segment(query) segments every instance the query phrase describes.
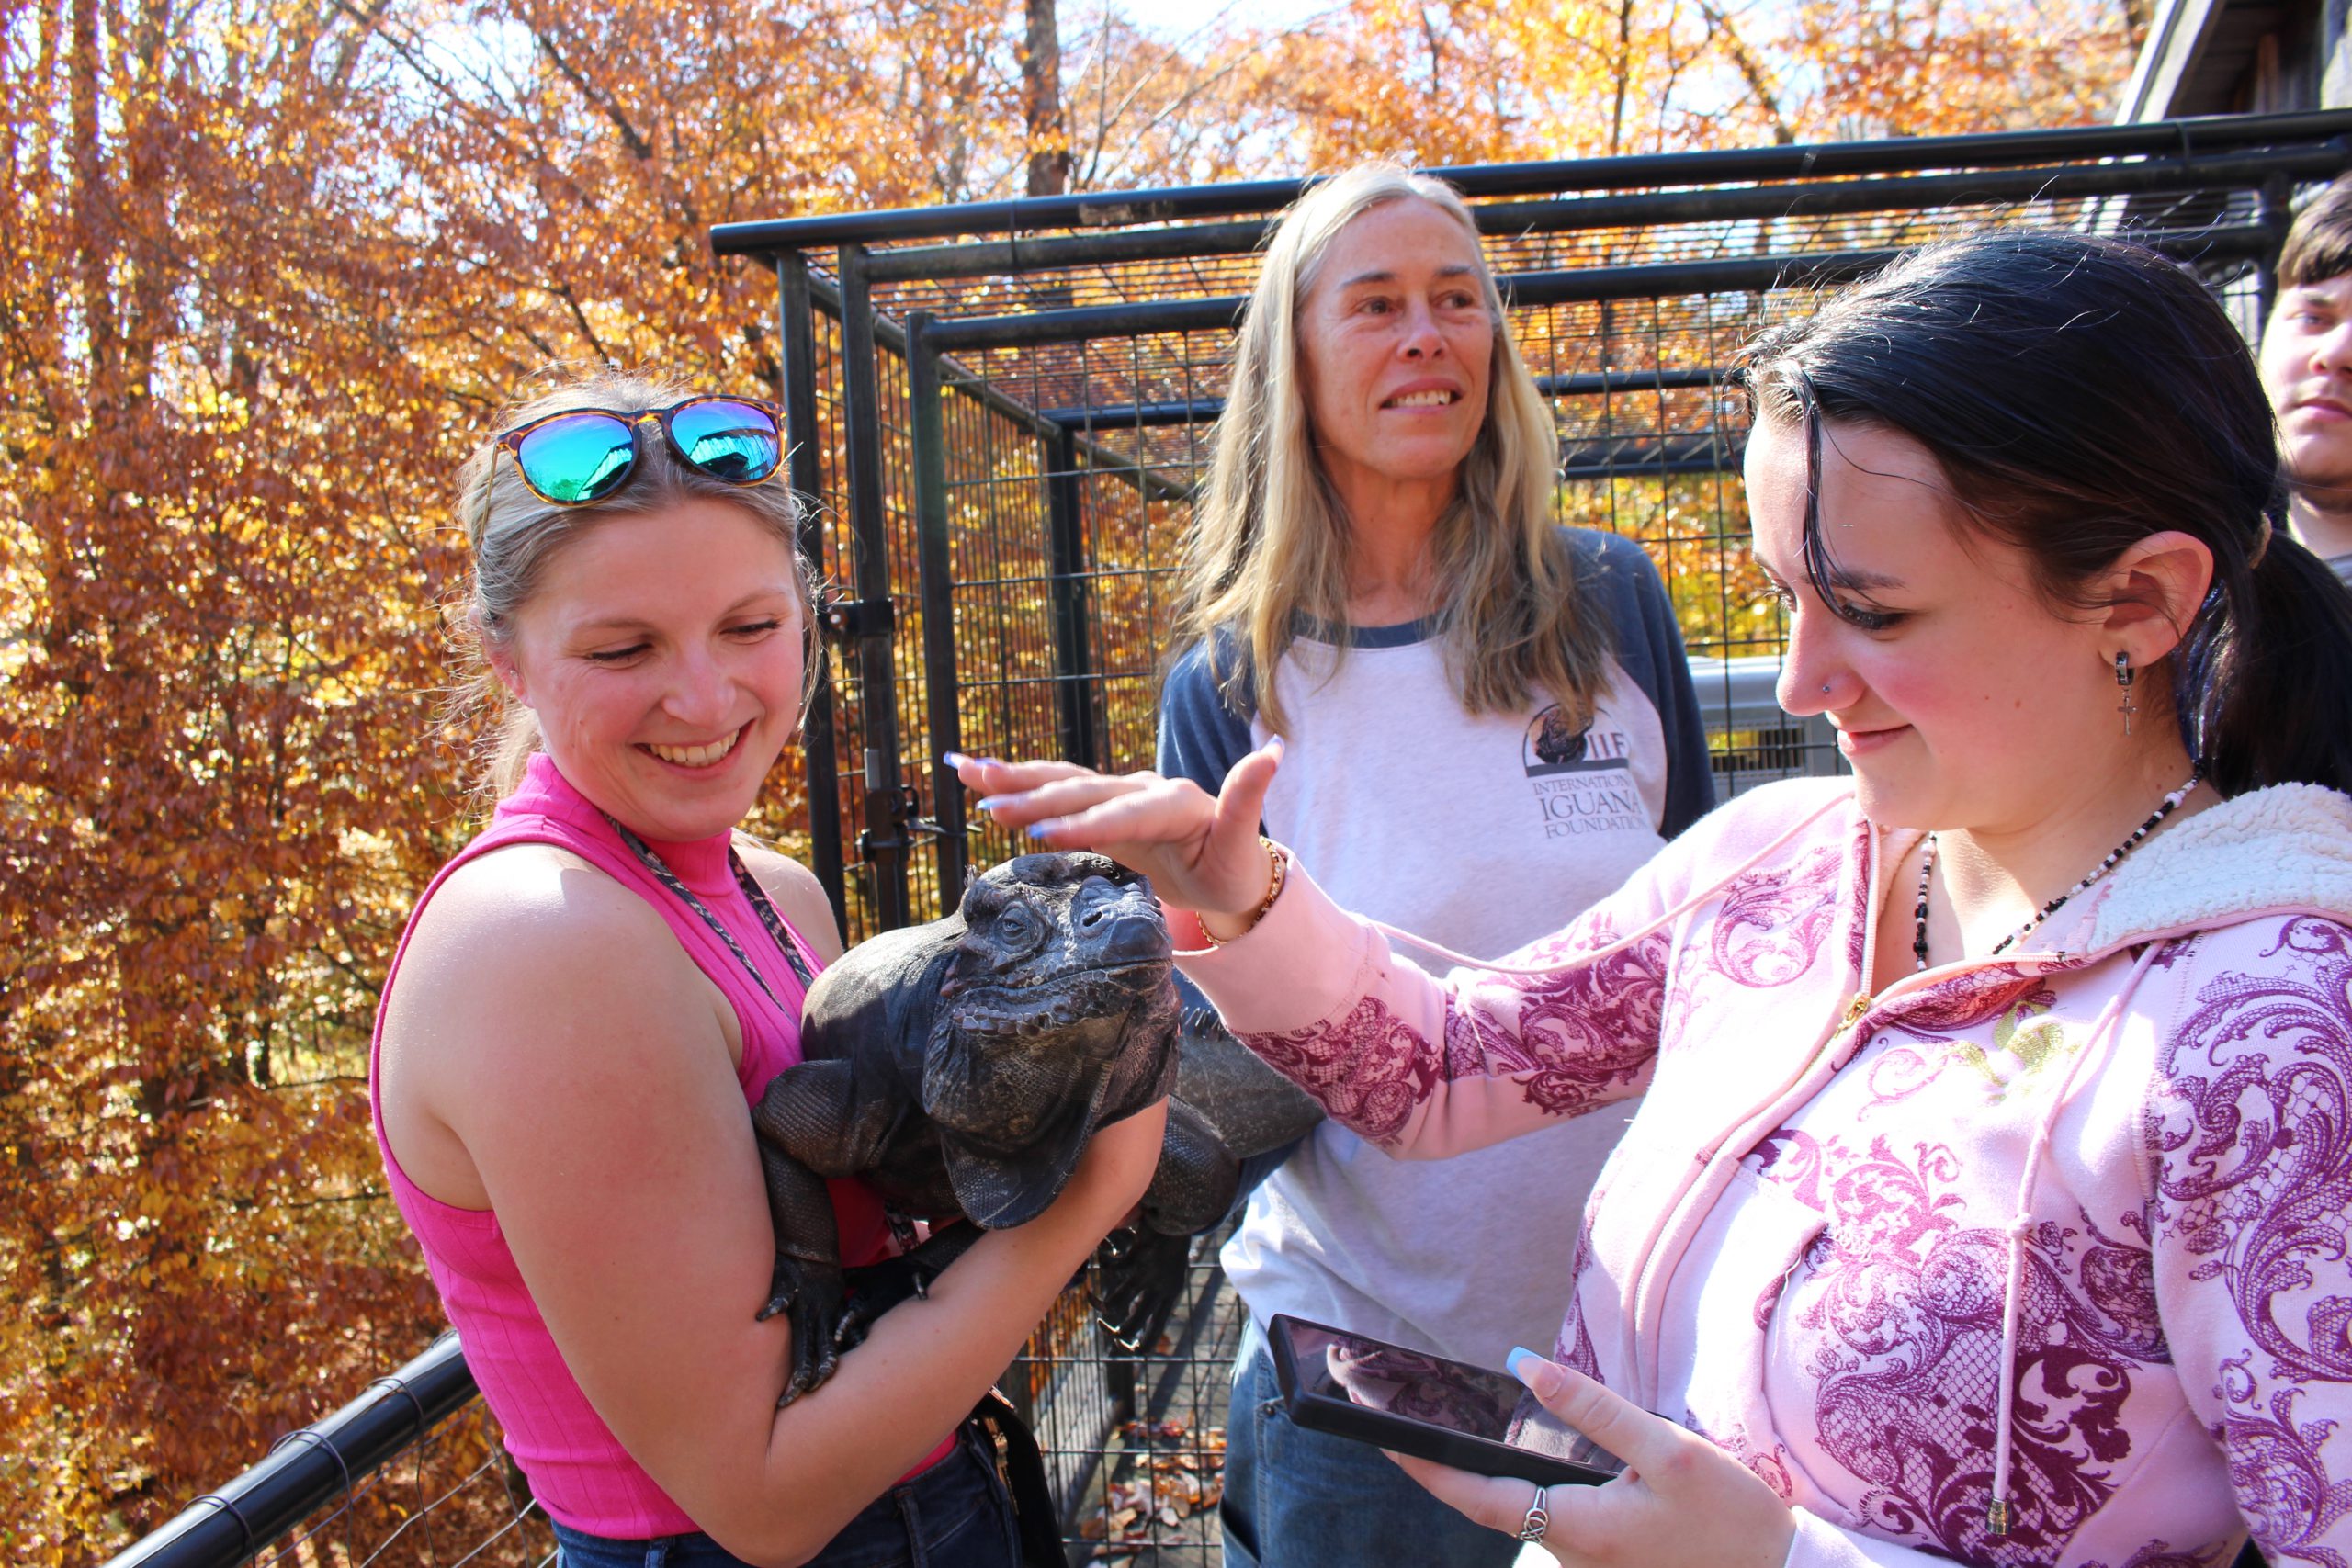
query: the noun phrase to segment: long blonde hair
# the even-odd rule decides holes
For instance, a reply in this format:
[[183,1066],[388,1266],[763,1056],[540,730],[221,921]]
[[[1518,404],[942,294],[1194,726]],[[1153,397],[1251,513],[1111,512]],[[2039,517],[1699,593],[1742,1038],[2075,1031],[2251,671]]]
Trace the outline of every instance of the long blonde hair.
[[1420,199],[1457,220],[1474,240],[1479,288],[1495,324],[1487,416],[1461,468],[1455,498],[1437,524],[1429,566],[1442,595],[1433,615],[1456,693],[1468,714],[1514,711],[1543,693],[1577,720],[1588,717],[1611,654],[1607,626],[1591,608],[1551,508],[1557,438],[1553,420],[1515,345],[1469,209],[1449,186],[1391,163],[1360,164],[1309,190],[1278,220],[1238,334],[1227,404],[1214,431],[1210,466],[1182,564],[1171,652],[1208,642],[1211,675],[1230,704],[1241,699],[1277,733],[1284,728],[1272,676],[1304,615],[1333,626],[1344,626],[1351,537],[1347,517],[1313,448],[1298,333],[1299,311],[1336,234],[1357,217],[1389,201]]
[[[792,554],[800,597],[804,655],[803,709],[821,670],[815,654],[814,575],[798,545],[804,507],[780,478],[746,487],[732,484],[682,464],[658,435],[639,439],[639,470],[607,498],[584,505],[559,505],[543,501],[526,485],[515,462],[502,458],[494,435],[479,444],[459,470],[457,506],[473,557],[462,603],[456,615],[472,670],[449,718],[453,728],[474,728],[478,717],[492,718],[480,743],[478,788],[492,802],[514,793],[541,739],[535,713],[510,700],[488,662],[487,648],[511,637],[514,615],[535,592],[555,553],[605,519],[652,513],[693,499],[718,500],[739,508],[784,543]],[[626,412],[667,408],[694,395],[675,380],[659,375],[598,370],[567,376],[559,385],[510,409],[492,428],[504,432],[552,413],[584,408]]]

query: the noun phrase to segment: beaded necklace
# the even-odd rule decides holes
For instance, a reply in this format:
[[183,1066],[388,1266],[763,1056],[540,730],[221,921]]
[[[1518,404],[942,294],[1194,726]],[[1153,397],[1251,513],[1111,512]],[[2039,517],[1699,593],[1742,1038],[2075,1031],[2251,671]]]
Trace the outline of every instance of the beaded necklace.
[[[2157,808],[2089,873],[2070,888],[2047,902],[2030,919],[1990,950],[1996,956],[2022,940],[2062,906],[2114,868],[2175,811],[2201,781],[2194,770],[2186,783],[2166,795]],[[1923,971],[1928,967],[1928,914],[1930,884],[1937,852],[1937,836],[1931,831],[1927,835],[1915,919],[1915,970]]]

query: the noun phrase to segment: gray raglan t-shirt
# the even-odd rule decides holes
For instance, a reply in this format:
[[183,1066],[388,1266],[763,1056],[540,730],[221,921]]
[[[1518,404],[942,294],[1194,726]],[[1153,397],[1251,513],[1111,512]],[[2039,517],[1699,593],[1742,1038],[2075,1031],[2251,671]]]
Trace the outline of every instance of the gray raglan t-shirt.
[[[1617,669],[1588,727],[1573,731],[1547,702],[1511,715],[1464,715],[1427,624],[1351,629],[1346,658],[1334,661],[1329,632],[1295,640],[1274,677],[1290,724],[1284,759],[1265,807],[1265,826],[1342,906],[1476,957],[1496,958],[1556,929],[1616,887],[1713,802],[1703,728],[1670,607],[1655,568],[1637,546],[1611,536],[1569,529],[1577,568],[1613,626]],[[1488,1149],[1438,1162],[1396,1161],[1335,1124],[1323,1124],[1256,1192],[1222,1260],[1259,1324],[1283,1312],[1494,1367],[1515,1343],[1548,1350],[1562,1320],[1583,1201],[1634,1109],[1630,1101]],[[1159,769],[1216,789],[1227,769],[1270,733],[1219,695],[1203,648],[1178,660],[1162,698]],[[1442,972],[1444,962],[1405,946],[1407,956]]]

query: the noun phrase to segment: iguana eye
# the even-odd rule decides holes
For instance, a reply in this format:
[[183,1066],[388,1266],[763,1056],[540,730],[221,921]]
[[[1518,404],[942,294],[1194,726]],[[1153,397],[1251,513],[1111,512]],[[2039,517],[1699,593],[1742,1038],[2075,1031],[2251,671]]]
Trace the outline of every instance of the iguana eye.
[[1025,905],[1016,902],[1009,904],[997,913],[992,922],[992,934],[1000,943],[1016,953],[1024,952],[1035,944],[1042,933],[1042,922]]

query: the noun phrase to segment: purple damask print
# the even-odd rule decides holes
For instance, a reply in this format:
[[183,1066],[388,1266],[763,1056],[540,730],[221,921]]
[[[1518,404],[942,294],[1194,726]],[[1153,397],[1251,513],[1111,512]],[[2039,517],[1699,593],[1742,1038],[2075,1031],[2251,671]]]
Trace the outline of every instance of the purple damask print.
[[1821,846],[1808,852],[1791,866],[1746,873],[1726,885],[1713,927],[1711,953],[1713,968],[1739,984],[1756,989],[1785,985],[1810,969],[1837,919],[1840,856],[1835,848]]
[[2292,1387],[2276,1390],[2263,1408],[2259,1382],[2249,1370],[2251,1354],[2223,1360],[2218,1391],[2230,1410],[2219,1437],[2228,1450],[2233,1491],[2258,1541],[2275,1557],[2290,1556],[2335,1568],[2346,1568],[2344,1555],[2318,1542],[2318,1538],[2352,1508],[2352,1483],[2332,1477],[2320,1450],[2336,1425],[2332,1421],[2297,1422],[2293,1406],[2305,1391]]
[[2263,973],[2222,972],[2198,990],[2195,1008],[2158,1055],[2158,1096],[2149,1111],[2146,1135],[2155,1168],[2158,1238],[2194,1259],[2187,1281],[2224,1292],[2245,1348],[2211,1367],[2233,1487],[2257,1541],[2272,1556],[2346,1567],[2345,1556],[2322,1541],[2352,1510],[2352,1483],[2335,1474],[2327,1451],[2336,1421],[2298,1418],[2296,1405],[2320,1387],[2330,1408],[2344,1408],[2341,1388],[2352,1376],[2352,930],[2335,920],[2306,917],[2282,920],[2260,960],[2273,961]]
[[1886,1003],[1879,1026],[1892,1032],[1923,1042],[1944,1042],[2021,1010],[2033,1013],[2045,1010],[2056,1001],[2056,994],[2046,982],[2046,970],[2005,964],[1980,966]]
[[1585,1321],[1582,1292],[1591,1255],[1592,1215],[1605,1198],[1606,1181],[1598,1182],[1590,1194],[1580,1227],[1570,1269],[1571,1293],[1567,1313],[1555,1343],[1552,1359],[1605,1383]]
[[1335,1120],[1374,1141],[1392,1141],[1400,1134],[1415,1109],[1429,1099],[1441,1077],[1439,1055],[1376,997],[1361,999],[1344,1018],[1283,1033],[1238,1035],[1252,1051],[1314,1096]]
[[1536,968],[1563,963],[1611,945],[1620,939],[1617,928],[1608,910],[1595,909],[1584,915],[1561,931],[1532,942],[1510,962],[1513,967]]
[[[2070,1041],[2059,1022],[2042,1017],[2057,999],[2041,976],[2000,965],[1955,976],[1887,1004],[1875,1027],[1881,1052],[1867,1069],[1871,1098],[1858,1113],[1864,1118],[1921,1092],[1954,1067],[1971,1070],[1984,1082],[1985,1099],[1997,1103],[2016,1082],[2062,1056]],[[1997,1063],[1977,1038],[1989,1024]]]
[[1804,1346],[1823,1449],[1862,1483],[1854,1507],[1874,1530],[1975,1563],[2020,1565],[2052,1561],[2078,1528],[2112,1495],[2115,1468],[2131,1451],[2120,1414],[2140,1368],[2169,1359],[2154,1311],[2152,1258],[2144,1246],[2107,1236],[2085,1216],[2078,1228],[2044,1222],[2028,1236],[2015,1378],[2011,1533],[1998,1539],[1986,1534],[2008,1244],[2002,1231],[1965,1225],[1957,1157],[1932,1143],[1899,1154],[1883,1136],[1860,1148],[1782,1129],[1746,1156],[1755,1174],[1826,1215],[1828,1227],[1806,1253],[1781,1304],[1792,1341]]
[[[2223,1280],[2256,1346],[2278,1361],[2277,1375],[2296,1382],[2352,1382],[2352,1281],[2344,1268],[2352,1242],[2352,931],[2334,921],[2307,918],[2288,921],[2266,958],[2291,950],[2303,963],[2257,978],[2229,973],[2209,983],[2159,1065],[2168,1100],[2152,1117],[2151,1138],[2158,1162],[2162,1221],[2190,1254],[2210,1259],[2193,1277]],[[2324,1259],[2333,1289],[2323,1289],[2312,1265]]]
[[1720,1434],[1710,1429],[1687,1406],[1680,1424],[1736,1459],[1785,1502],[1794,1497],[1794,1485],[1787,1450],[1776,1441],[1768,1448],[1758,1448],[1741,1434]]
[[[1662,930],[1594,961],[1540,978],[1511,976],[1510,987],[1452,998],[1445,1027],[1444,1071],[1448,1079],[1524,1075],[1528,1102],[1554,1115],[1571,1116],[1640,1092],[1656,1056],[1671,942]],[[1514,1017],[1492,1017],[1478,1005],[1516,991]]]
[[1861,979],[1869,925],[1869,897],[1876,865],[1877,830],[1865,819],[1857,819],[1848,849],[1846,863],[1857,869],[1848,898],[1846,967],[1859,987]]

